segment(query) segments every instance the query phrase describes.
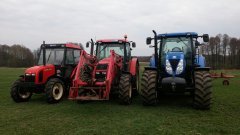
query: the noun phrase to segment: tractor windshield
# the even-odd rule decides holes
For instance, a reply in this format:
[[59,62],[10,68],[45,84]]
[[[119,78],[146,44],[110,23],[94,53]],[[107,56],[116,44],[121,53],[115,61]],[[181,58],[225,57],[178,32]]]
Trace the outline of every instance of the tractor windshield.
[[[98,59],[103,59],[109,56],[110,54],[110,50],[114,50],[116,54],[117,53],[119,55],[124,56],[124,43],[102,43],[98,45],[96,54]],[[129,54],[130,48],[129,44],[127,42],[126,46],[127,50],[126,48],[127,54]]]
[[185,56],[185,57],[187,60],[191,59],[192,50],[191,47],[191,38],[187,37],[176,37],[174,38],[169,38],[163,39],[162,44],[163,49],[162,53],[162,57],[164,60],[164,55],[165,57],[168,52],[183,52]]
[[[62,48],[57,49],[53,48],[49,48],[45,49],[45,58],[46,64],[50,64],[59,65],[63,64],[64,56],[64,49]],[[43,51],[41,51],[39,59],[38,65],[43,65]]]

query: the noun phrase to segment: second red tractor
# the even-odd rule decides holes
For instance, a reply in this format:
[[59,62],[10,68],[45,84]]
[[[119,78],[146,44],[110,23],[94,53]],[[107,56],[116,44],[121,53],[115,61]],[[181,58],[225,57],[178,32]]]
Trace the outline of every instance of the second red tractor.
[[[130,104],[132,100],[132,95],[137,92],[139,85],[139,63],[137,58],[132,58],[131,53],[131,48],[136,46],[135,42],[128,41],[126,35],[124,39],[113,39],[97,40],[95,44],[92,39],[92,41],[87,43],[87,47],[91,46],[91,50],[89,55],[83,50],[80,57],[80,60],[75,70],[75,76],[73,80],[72,86],[69,91],[69,100],[80,100],[82,101],[87,100],[109,100],[110,93],[117,93],[121,103],[124,104]],[[94,46],[96,46],[96,49],[94,55],[93,54]]]

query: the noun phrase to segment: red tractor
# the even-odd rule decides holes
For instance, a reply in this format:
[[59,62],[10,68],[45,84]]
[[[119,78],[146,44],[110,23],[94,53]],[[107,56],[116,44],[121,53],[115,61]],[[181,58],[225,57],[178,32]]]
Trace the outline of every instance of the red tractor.
[[72,73],[79,61],[80,53],[83,48],[80,44],[69,43],[63,44],[47,44],[46,45],[44,41],[40,49],[40,53],[38,63],[36,66],[26,69],[24,75],[21,75],[19,79],[18,79],[12,84],[10,93],[12,98],[15,102],[24,102],[29,101],[33,93],[46,93],[46,99],[48,103],[55,103],[59,102],[67,91],[65,90],[70,87],[72,77],[73,77]]
[[[139,63],[137,58],[131,58],[131,46],[134,47],[136,46],[135,42],[128,41],[126,35],[124,39],[116,39],[97,40],[95,44],[92,39],[92,42],[87,42],[87,47],[89,47],[89,43],[91,43],[91,50],[89,55],[83,50],[81,54],[79,63],[76,69],[75,77],[73,81],[72,87],[70,88],[69,95],[69,100],[78,100],[82,101],[91,100],[109,100],[110,94],[117,93],[121,103],[124,104],[130,104],[132,100],[132,94],[136,93],[139,86]],[[95,55],[93,55],[94,45],[96,45]]]

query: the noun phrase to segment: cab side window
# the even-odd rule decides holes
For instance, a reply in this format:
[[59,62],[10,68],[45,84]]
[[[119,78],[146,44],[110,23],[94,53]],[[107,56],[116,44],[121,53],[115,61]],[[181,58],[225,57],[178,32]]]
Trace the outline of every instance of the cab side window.
[[129,57],[131,57],[131,53],[130,44],[128,42],[126,45],[127,57],[128,58],[132,59]]
[[78,64],[80,57],[80,50],[74,50],[74,63],[77,64]]
[[66,64],[70,64],[69,65],[76,63],[74,61],[74,53],[73,49],[67,49],[66,58]]

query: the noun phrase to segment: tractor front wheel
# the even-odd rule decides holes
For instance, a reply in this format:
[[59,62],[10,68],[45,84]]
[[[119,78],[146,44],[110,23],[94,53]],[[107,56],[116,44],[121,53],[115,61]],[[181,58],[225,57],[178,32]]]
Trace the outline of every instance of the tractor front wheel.
[[157,73],[156,71],[146,70],[143,73],[141,83],[141,93],[143,100],[143,104],[146,105],[155,105],[157,102],[157,95],[156,86],[157,82],[156,82],[157,80],[156,75],[157,77]]
[[11,87],[11,91],[10,93],[13,100],[18,103],[19,102],[25,102],[29,101],[29,100],[31,97],[32,96],[32,92],[28,90],[25,88],[19,86],[19,83],[23,82],[21,81],[23,80],[19,79],[17,80],[13,83]]
[[63,82],[62,80],[61,82],[61,80],[57,78],[52,78],[54,79],[50,79],[47,83],[45,87],[45,90],[48,104],[49,103],[56,103],[60,101],[64,95],[65,90],[65,86]]
[[203,71],[196,71],[195,74],[195,87],[193,103],[194,108],[203,110],[207,110],[211,108],[210,107],[212,96],[212,91],[211,89],[212,85],[211,78],[209,72]]
[[132,100],[132,88],[131,79],[131,75],[129,74],[122,74],[120,78],[119,87],[119,95],[120,103],[123,104],[127,105],[131,104]]

